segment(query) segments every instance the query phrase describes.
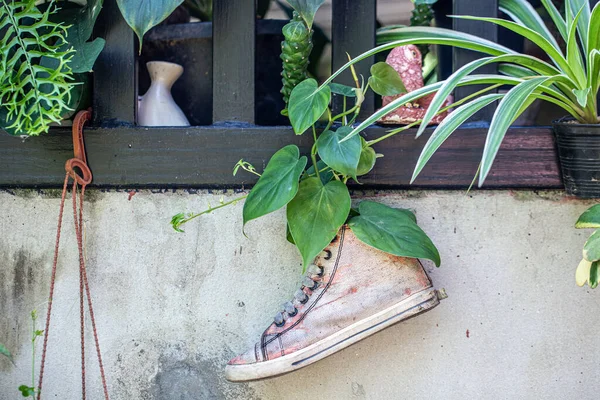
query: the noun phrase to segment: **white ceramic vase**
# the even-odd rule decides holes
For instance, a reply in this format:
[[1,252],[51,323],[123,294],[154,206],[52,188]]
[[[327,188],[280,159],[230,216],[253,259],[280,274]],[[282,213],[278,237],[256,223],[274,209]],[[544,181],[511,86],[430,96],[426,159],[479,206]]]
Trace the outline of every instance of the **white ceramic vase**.
[[138,103],[138,107],[137,124],[143,126],[188,126],[190,125],[188,120],[180,108],[175,102],[171,94],[171,88],[174,83],[183,73],[183,66],[174,63],[159,61],[153,61],[146,64],[151,80],[151,85],[147,92],[141,97]]

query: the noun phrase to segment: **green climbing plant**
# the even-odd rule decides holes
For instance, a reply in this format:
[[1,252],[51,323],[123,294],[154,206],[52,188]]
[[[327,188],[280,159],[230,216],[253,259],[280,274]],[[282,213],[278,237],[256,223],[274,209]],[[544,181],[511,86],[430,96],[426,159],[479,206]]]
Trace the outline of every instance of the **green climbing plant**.
[[[352,64],[369,56],[361,55],[347,64],[353,76],[353,86],[332,82],[340,72],[335,73],[320,86],[315,79],[298,77],[299,82],[289,82],[290,91],[287,112],[295,135],[312,135],[313,143],[309,156],[301,155],[297,145],[286,145],[272,156],[262,174],[244,160],[237,163],[233,172],[243,169],[260,176],[249,194],[197,213],[179,213],[170,220],[173,228],[180,231],[183,224],[195,218],[244,199],[243,218],[244,226],[261,217],[286,207],[287,239],[299,249],[304,268],[331,242],[343,224],[348,223],[358,239],[370,246],[397,256],[429,259],[439,266],[440,262],[439,252],[429,237],[417,224],[415,215],[409,210],[393,208],[373,201],[363,201],[354,209],[347,184],[352,181],[359,183],[362,176],[371,171],[379,156],[372,147],[386,137],[368,141],[358,135],[343,141],[352,131],[352,126],[359,114],[366,94],[370,89],[380,95],[404,94],[409,102],[423,95],[422,90],[407,94],[399,74],[386,63],[377,63],[371,68],[368,80],[360,80]],[[295,10],[294,18],[286,28],[300,31],[298,37],[308,43],[314,15],[322,1],[304,1],[290,2]],[[342,111],[335,114],[330,106],[332,93],[338,94],[342,100]],[[304,63],[294,64],[298,59],[286,58],[284,53],[284,70],[305,67]],[[318,123],[323,115],[327,122]],[[300,57],[304,61],[308,55],[303,53]]]
[[68,104],[71,94],[72,71],[69,63],[74,55],[74,50],[66,45],[67,25],[53,22],[50,17],[57,12],[56,4],[51,4],[44,13],[37,8],[34,0],[16,1],[0,0],[0,29],[3,33],[0,37],[0,46],[2,50],[0,56],[0,126],[9,133],[14,134],[38,135],[47,132],[51,123],[61,121],[63,113],[69,109]]

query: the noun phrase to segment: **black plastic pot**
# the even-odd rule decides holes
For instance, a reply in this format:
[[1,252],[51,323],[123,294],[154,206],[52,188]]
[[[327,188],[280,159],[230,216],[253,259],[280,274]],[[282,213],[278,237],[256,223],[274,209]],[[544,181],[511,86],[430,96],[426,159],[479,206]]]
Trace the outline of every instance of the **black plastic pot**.
[[583,198],[600,198],[600,124],[581,124],[570,118],[563,118],[553,122],[553,129],[555,136],[564,185],[568,194]]
[[[184,68],[184,73],[175,83],[172,89],[173,98],[180,107],[192,125],[210,125],[212,121],[212,78],[213,74],[212,59],[212,22],[199,22],[195,23],[160,25],[151,30],[144,38],[142,53],[139,59],[139,72],[138,91],[141,96],[147,91],[150,81],[145,63],[149,61],[165,61],[181,64]],[[283,37],[281,29],[289,21],[281,20],[264,20],[258,19],[256,27],[256,81],[255,88],[256,110],[256,124],[261,125],[285,125],[289,122],[279,112],[286,107],[281,94],[281,61],[280,56]]]

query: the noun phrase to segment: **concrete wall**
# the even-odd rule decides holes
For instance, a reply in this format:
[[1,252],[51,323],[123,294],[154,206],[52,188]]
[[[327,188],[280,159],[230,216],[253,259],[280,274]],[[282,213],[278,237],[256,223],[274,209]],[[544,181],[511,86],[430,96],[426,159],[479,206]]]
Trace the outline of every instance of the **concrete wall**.
[[[227,360],[253,344],[283,301],[292,295],[300,279],[300,259],[294,247],[286,242],[282,211],[247,225],[248,239],[241,234],[241,203],[189,223],[184,234],[175,233],[168,224],[171,216],[180,211],[202,210],[208,201],[216,204],[221,194],[176,192],[163,193],[139,192],[128,201],[127,192],[90,192],[85,215],[86,257],[101,343],[112,399],[466,399],[596,399],[600,357],[597,332],[600,321],[599,302],[600,290],[575,287],[574,274],[587,232],[573,229],[574,220],[590,203],[563,198],[562,193],[503,192],[413,192],[357,193],[355,198],[375,198],[389,205],[414,208],[422,226],[442,253],[442,268],[426,265],[436,286],[446,288],[449,298],[432,311],[388,329],[322,361],[292,374],[251,384],[228,384],[221,373]],[[0,357],[0,399],[18,399],[17,386],[31,382],[30,310],[39,309],[41,330],[44,317],[59,200],[56,192],[0,191],[0,341],[14,352],[16,367]],[[71,213],[66,213],[44,390],[46,399],[79,400],[78,275]],[[102,398],[92,345],[87,347],[89,400]]]

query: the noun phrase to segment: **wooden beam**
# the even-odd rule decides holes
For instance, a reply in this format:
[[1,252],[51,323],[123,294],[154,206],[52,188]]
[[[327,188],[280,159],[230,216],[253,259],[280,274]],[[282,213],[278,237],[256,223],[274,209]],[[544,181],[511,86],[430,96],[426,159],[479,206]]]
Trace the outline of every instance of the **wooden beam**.
[[255,53],[256,20],[255,1],[241,0],[228,0],[226,1],[215,1],[213,11],[213,123],[228,121],[255,123]]
[[[241,124],[221,127],[157,128],[86,128],[85,136],[88,161],[94,176],[93,186],[107,188],[161,187],[166,188],[237,188],[254,184],[255,176],[242,173],[232,176],[232,168],[239,159],[244,158],[262,172],[272,154],[289,143],[297,143],[302,153],[309,154],[312,143],[309,135],[295,136],[290,127],[260,127]],[[418,157],[432,130],[428,129],[419,139],[415,139],[415,130],[408,130],[387,140],[374,149],[386,156],[378,160],[375,170],[360,179],[363,185],[353,185],[358,189],[428,188],[433,189],[463,189],[469,186],[478,167],[486,135],[486,128],[458,129],[436,153],[413,185],[408,184]],[[526,188],[549,189],[562,188],[556,152],[551,127],[530,127],[509,129],[484,188]],[[59,187],[63,182],[65,161],[73,156],[70,132],[66,129],[56,129],[46,135],[25,140],[7,135],[0,135],[0,187]],[[376,126],[366,130],[366,136],[370,139],[383,135],[388,129]]]

